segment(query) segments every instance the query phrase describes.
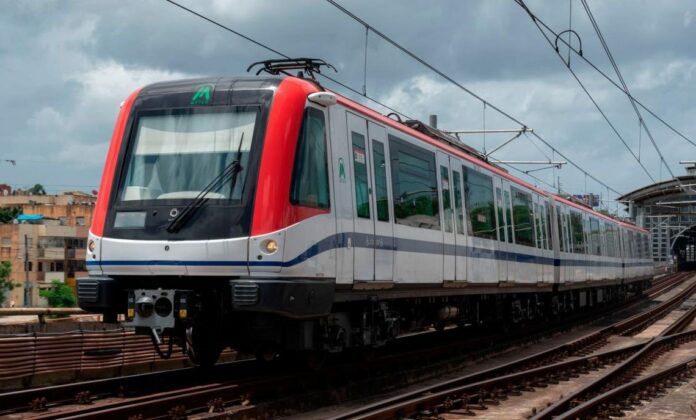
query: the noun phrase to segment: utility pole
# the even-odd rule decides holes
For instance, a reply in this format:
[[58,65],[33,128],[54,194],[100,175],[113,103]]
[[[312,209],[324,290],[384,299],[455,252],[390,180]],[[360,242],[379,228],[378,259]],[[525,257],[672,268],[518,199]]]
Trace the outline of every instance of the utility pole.
[[24,306],[28,307],[32,306],[32,290],[29,278],[29,263],[28,240],[28,235],[24,234],[24,246],[25,250],[24,255],[25,280],[24,289]]

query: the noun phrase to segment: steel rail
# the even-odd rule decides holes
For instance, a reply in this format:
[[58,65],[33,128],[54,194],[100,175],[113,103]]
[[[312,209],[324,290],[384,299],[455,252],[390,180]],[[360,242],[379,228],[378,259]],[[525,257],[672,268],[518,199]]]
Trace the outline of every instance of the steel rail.
[[[628,352],[636,352],[646,344],[640,344],[613,351],[603,353],[593,356],[588,354],[604,342],[609,335],[620,334],[658,318],[675,305],[687,298],[696,291],[696,282],[667,301],[642,313],[561,345],[509,363],[480,372],[459,377],[365,406],[333,418],[334,420],[345,419],[387,418],[411,415],[418,412],[421,407],[437,405],[450,405],[456,402],[466,406],[471,401],[483,400],[496,396],[496,389],[507,387],[514,392],[509,381],[527,378],[527,386],[533,381],[528,378],[536,378],[542,373],[574,368],[574,363],[581,363],[599,355],[610,356],[620,353],[625,354],[621,350]],[[692,274],[677,273],[669,279],[662,280],[657,288],[651,288],[653,293],[666,290],[677,285]],[[581,353],[582,357],[563,362],[558,361]],[[452,395],[462,395],[467,394],[465,398],[453,399]],[[485,395],[474,392],[477,388],[484,389]],[[531,386],[524,388],[529,390]],[[545,369],[552,366],[550,370]]]

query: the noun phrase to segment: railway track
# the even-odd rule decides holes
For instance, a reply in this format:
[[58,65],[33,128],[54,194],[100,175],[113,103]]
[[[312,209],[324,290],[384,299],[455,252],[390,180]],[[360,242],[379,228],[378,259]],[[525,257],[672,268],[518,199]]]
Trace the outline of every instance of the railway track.
[[[482,415],[486,417],[496,417],[488,409],[499,405],[506,399],[547,388],[564,381],[616,366],[582,389],[565,397],[542,412],[535,413],[535,419],[584,417],[584,413],[598,413],[610,406],[599,397],[612,386],[602,387],[607,384],[622,384],[634,378],[638,369],[644,368],[660,354],[696,339],[696,331],[679,332],[689,325],[696,315],[696,307],[687,311],[656,337],[648,341],[600,352],[610,336],[634,333],[664,316],[696,292],[696,281],[669,299],[648,310],[595,332],[548,350],[494,368],[444,381],[387,399],[382,400],[336,416],[333,419],[376,419],[438,416],[446,413],[462,416]],[[649,293],[654,297],[663,284],[657,284]],[[578,411],[563,417],[562,413],[572,407]],[[583,395],[588,402],[581,407]],[[618,392],[616,398],[626,395]],[[650,379],[640,379],[651,383]],[[616,411],[616,403],[611,408]]]
[[[379,371],[395,373],[418,361],[429,366],[427,361],[444,360],[453,356],[451,346],[445,344],[433,350],[432,346],[402,354],[384,357],[369,363],[348,363],[320,374],[271,368],[265,372],[251,361],[238,363],[224,373],[225,366],[214,369],[218,374],[191,380],[194,371],[189,369],[119,378],[33,390],[18,391],[12,394],[0,394],[0,407],[12,407],[6,413],[33,408],[26,418],[127,418],[132,416],[146,418],[171,417],[175,418],[198,412],[251,412],[258,402],[287,399],[300,394],[312,394],[315,390],[373,375]],[[566,343],[561,350],[547,351],[469,377],[469,381],[479,382],[491,377],[515,375],[526,370],[539,369],[553,372],[562,359],[588,351],[608,336],[604,330]],[[640,349],[636,347],[607,352],[598,356],[578,356],[569,372],[582,372],[600,365],[615,363],[626,358]],[[663,314],[676,301],[672,299],[613,326],[611,334],[617,334],[647,323]],[[651,298],[678,285],[685,278],[684,274],[666,277],[654,284],[646,293]],[[480,346],[484,354],[492,349],[485,342],[493,337],[488,337],[469,344],[469,348]],[[151,384],[151,393],[141,394],[133,388],[143,384]],[[174,389],[159,389],[155,384],[170,383]],[[682,299],[686,292],[682,290],[675,299]],[[242,378],[234,381],[224,380],[225,377]]]

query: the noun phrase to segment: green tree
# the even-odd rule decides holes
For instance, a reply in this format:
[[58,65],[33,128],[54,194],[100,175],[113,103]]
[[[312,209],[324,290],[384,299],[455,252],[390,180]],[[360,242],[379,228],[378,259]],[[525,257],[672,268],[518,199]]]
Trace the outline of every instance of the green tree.
[[71,288],[67,285],[59,280],[52,280],[52,286],[48,289],[44,289],[39,292],[40,296],[46,299],[50,307],[75,307],[77,303],[76,298]]
[[13,289],[16,286],[9,279],[11,271],[11,265],[10,261],[4,261],[0,263],[0,304],[4,302],[7,296],[7,292]]
[[21,207],[4,207],[0,209],[0,224],[4,224],[11,223],[13,219],[22,213]]
[[36,184],[27,191],[33,195],[46,195],[46,192],[42,184]]

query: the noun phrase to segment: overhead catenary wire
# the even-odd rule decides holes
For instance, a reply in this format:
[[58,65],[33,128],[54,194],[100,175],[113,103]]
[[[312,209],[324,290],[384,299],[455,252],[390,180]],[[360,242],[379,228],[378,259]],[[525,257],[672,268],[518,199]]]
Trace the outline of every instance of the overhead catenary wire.
[[666,161],[645,122],[635,102],[623,77],[603,35],[586,1],[587,0],[581,0],[581,1],[591,23],[601,43],[606,54],[610,61],[625,92],[627,92],[627,96],[639,120],[645,130],[646,134],[650,140],[659,156],[661,161],[665,166],[673,178],[674,175]]
[[[525,129],[527,125],[495,105],[491,103],[471,90],[455,80],[428,62],[409,50],[368,23],[333,0],[325,0],[330,4],[363,26],[369,28],[370,31],[410,57],[468,94],[483,103],[486,107],[490,107],[501,115],[516,123]],[[531,134],[552,150],[554,150],[574,167],[587,176],[599,184],[609,189],[620,196],[622,194],[585,170],[558,150],[536,132]]]
[[[612,122],[586,87],[577,74],[569,64],[570,61],[566,62],[558,49],[555,48],[554,43],[534,20],[535,24],[540,31],[544,38],[556,53],[586,95],[617,137],[634,159],[647,175],[654,184],[656,180],[650,173],[635,153],[631,148]],[[516,2],[524,4],[524,0],[515,0]],[[524,10],[529,10],[528,8]]]
[[532,13],[531,11],[522,0],[514,0],[518,5],[524,9],[532,20],[542,26],[547,31],[554,35],[558,40],[567,46],[569,50],[589,65],[616,88],[632,99],[640,107],[656,119],[681,138],[696,147],[696,143],[658,115],[629,92],[624,89],[596,65],[567,41],[559,37],[557,33],[552,29],[541,19]]
[[[163,0],[169,3],[208,22],[220,28],[244,39],[268,51],[287,59],[291,58],[291,57],[271,47],[225,25],[177,2],[173,0]],[[408,119],[414,119],[409,116],[391,107],[376,99],[371,97],[348,85],[334,78],[318,72],[318,75],[348,90],[353,93],[363,97],[391,111]]]

